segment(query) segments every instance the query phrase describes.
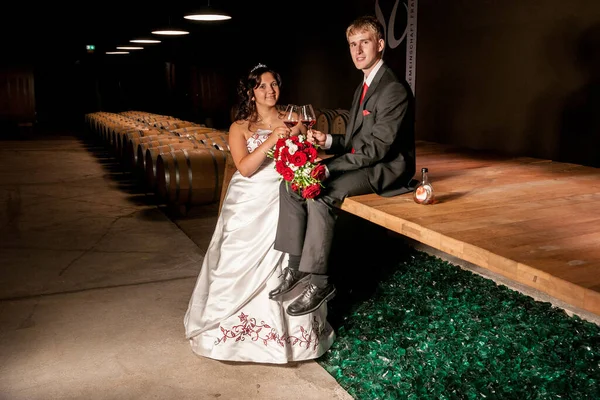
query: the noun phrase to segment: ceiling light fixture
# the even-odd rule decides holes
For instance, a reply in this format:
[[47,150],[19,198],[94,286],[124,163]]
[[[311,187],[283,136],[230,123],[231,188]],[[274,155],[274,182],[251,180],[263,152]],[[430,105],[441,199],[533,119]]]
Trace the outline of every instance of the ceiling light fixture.
[[108,52],[105,53],[111,55],[122,54],[129,54],[129,52],[127,51],[110,51]]
[[231,16],[224,12],[211,8],[210,4],[210,0],[208,0],[208,4],[206,8],[203,8],[194,12],[189,13],[184,16],[185,19],[197,21],[217,21],[228,20],[232,18]]
[[152,34],[161,35],[173,36],[182,35],[186,35],[190,33],[187,31],[172,29],[162,29],[160,30],[156,30],[151,32]]
[[115,48],[118,50],[140,50],[144,49],[143,47],[139,46],[120,46]]
[[160,40],[152,39],[145,39],[139,38],[141,39],[134,39],[129,41],[132,43],[141,43],[150,44],[157,43],[161,43],[161,41]]
[[171,25],[170,16],[169,18],[169,23],[167,27],[160,29],[152,31],[151,33],[157,35],[176,36],[181,35],[185,35],[189,34],[189,32],[184,30],[173,28]]

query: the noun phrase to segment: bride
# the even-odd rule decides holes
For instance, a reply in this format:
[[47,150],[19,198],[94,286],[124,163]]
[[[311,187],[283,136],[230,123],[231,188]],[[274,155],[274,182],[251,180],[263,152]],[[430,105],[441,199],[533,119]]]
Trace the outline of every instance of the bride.
[[279,212],[279,196],[280,176],[274,169],[273,160],[266,156],[267,151],[273,148],[278,138],[306,132],[301,123],[289,130],[284,124],[276,105],[280,94],[281,79],[279,73],[259,63],[238,86],[239,107],[229,131],[229,144],[232,157],[237,168],[229,184],[215,228],[184,318],[185,333],[193,351],[199,355],[219,360],[281,364],[294,361],[318,358],[329,349],[335,338],[335,333],[327,321],[327,303],[308,315],[291,317],[284,310],[304,289],[301,284],[280,301],[269,300],[269,293],[281,283],[283,265],[288,256],[273,248]]

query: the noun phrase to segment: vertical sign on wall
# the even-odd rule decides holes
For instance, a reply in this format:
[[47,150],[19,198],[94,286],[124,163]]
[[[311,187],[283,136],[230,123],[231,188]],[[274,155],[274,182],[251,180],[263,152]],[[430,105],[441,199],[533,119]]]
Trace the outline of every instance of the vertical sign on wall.
[[406,73],[405,78],[412,90],[413,94],[416,94],[416,57],[417,35],[417,0],[408,0],[407,21],[407,34],[406,39],[407,43],[406,48]]
[[417,0],[376,0],[375,9],[375,13],[378,19],[382,24],[384,28],[387,47],[384,51],[385,59],[387,64],[400,75],[402,72],[414,95],[416,86],[416,55],[417,33]]

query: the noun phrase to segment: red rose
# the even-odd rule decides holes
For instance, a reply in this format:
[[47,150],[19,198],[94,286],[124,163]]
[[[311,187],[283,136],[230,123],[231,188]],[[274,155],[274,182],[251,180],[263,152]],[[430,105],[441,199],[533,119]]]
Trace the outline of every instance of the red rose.
[[315,179],[321,181],[324,179],[325,175],[325,166],[322,164],[317,164],[311,171],[310,176]]
[[285,162],[280,160],[276,162],[275,167],[276,171],[281,175],[283,175],[283,171],[288,168],[285,163]]
[[299,188],[297,184],[296,183],[292,183],[291,185],[291,189],[296,192],[298,192]]
[[320,194],[321,188],[319,184],[311,184],[304,189],[301,196],[307,199],[311,199],[316,197]]
[[284,180],[288,181],[292,181],[294,177],[294,174],[292,170],[287,166],[285,162],[281,161],[277,161],[275,167],[276,171],[282,176]]
[[284,167],[286,168],[281,172],[279,173],[282,175],[283,179],[289,182],[293,180],[294,178],[294,172],[290,169],[288,167]]
[[307,161],[307,155],[302,152],[298,151],[291,155],[290,154],[289,161],[294,165],[300,167],[304,165]]
[[279,160],[287,164],[289,161],[289,155],[286,150],[285,152],[282,148],[282,150],[279,155]]
[[297,145],[299,150],[303,151],[308,147],[308,143],[305,141],[303,142],[297,142],[296,145]]
[[280,158],[284,161],[290,160],[289,159],[290,155],[289,153],[289,149],[287,146],[283,146],[285,147],[280,148]]
[[317,156],[317,149],[311,146],[304,150],[305,155],[306,154],[309,161],[310,162],[314,162]]

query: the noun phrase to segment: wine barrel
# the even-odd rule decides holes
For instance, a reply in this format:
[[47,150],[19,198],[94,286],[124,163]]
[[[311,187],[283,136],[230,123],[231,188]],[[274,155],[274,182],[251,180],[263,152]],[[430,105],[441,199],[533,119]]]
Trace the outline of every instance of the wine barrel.
[[103,129],[104,122],[106,121],[107,117],[107,116],[100,112],[96,112],[98,113],[94,113],[90,114],[90,121],[91,131],[95,134],[99,136],[101,135],[101,129]]
[[131,134],[131,136],[136,136],[140,137],[142,136],[151,134],[154,129],[146,126],[142,127],[128,127],[115,131],[115,135],[114,144],[116,151],[117,156],[119,159],[123,159],[124,153],[124,138]]
[[196,205],[209,204],[219,201],[222,188],[227,153],[213,148],[206,148],[193,150],[183,149],[163,153],[158,156],[156,166],[156,194],[162,201],[179,206],[184,205],[188,207]]
[[133,145],[136,150],[138,145],[141,143],[145,143],[156,140],[162,138],[180,138],[180,136],[173,134],[169,131],[159,130],[153,127],[152,130],[147,132],[146,131],[142,132],[139,136],[134,133],[133,135],[129,136],[129,142]]
[[207,133],[215,131],[215,129],[214,128],[210,128],[203,126],[191,126],[187,127],[184,127],[176,129],[169,129],[170,132],[179,136],[186,136],[192,133]]
[[[121,156],[123,160],[128,161],[132,158],[131,152],[137,147],[138,141],[139,138],[160,135],[169,134],[154,128],[148,127],[148,129],[133,130],[125,132],[121,135],[121,141],[120,150]],[[135,144],[131,141],[135,139]]]
[[[315,119],[317,120],[320,115],[322,114],[322,110],[318,108],[316,108],[314,109],[315,113]],[[314,127],[316,130],[316,126]],[[314,123],[316,124],[316,122]]]
[[230,149],[228,143],[228,133],[224,132],[221,132],[217,134],[211,134],[206,137],[204,137],[193,135],[191,136],[208,146],[211,146],[218,150],[223,151],[229,151]]
[[125,140],[125,145],[123,148],[123,158],[128,164],[133,169],[137,168],[138,159],[138,155],[137,148],[140,143],[144,143],[161,138],[179,138],[171,134],[167,131],[157,131],[152,131],[153,134],[142,136],[137,136],[133,135],[133,137],[129,138],[129,133],[127,136],[128,140]]
[[345,135],[349,119],[349,110],[339,110],[337,115],[333,119],[330,133],[333,134]]
[[145,155],[147,149],[156,147],[163,146],[174,143],[180,143],[184,142],[189,141],[189,139],[176,136],[172,136],[168,135],[170,136],[159,137],[153,140],[144,142],[137,145],[136,167],[141,173],[145,172],[146,168],[146,160]]
[[320,109],[321,113],[317,119],[315,129],[320,131],[324,133],[331,133],[331,129],[333,120],[338,113],[339,109]]
[[133,124],[126,123],[122,121],[114,124],[111,128],[108,133],[107,141],[109,145],[111,145],[114,149],[118,148],[117,142],[116,142],[120,132],[130,129],[137,128],[141,128],[145,125],[139,123]]
[[[215,148],[222,151],[229,151],[225,146],[228,134],[221,131],[216,131],[202,134],[196,134],[185,137],[178,137],[180,141],[175,141],[162,145],[145,147],[145,160],[143,164],[139,163],[140,153],[137,158],[138,165],[138,169],[144,168],[146,172],[146,181],[150,183],[150,187],[154,187],[154,181],[156,174],[156,162],[159,154],[173,150],[184,148]],[[215,137],[215,142],[210,138]],[[140,144],[137,145],[139,149]]]
[[152,147],[148,147],[145,151],[145,160],[144,164],[145,172],[145,181],[147,188],[151,191],[155,191],[156,187],[156,163],[159,155],[166,152],[169,152],[181,149],[197,149],[208,148],[209,145],[192,138],[180,141]]
[[192,138],[200,140],[201,139],[206,139],[212,137],[219,137],[225,140],[228,140],[228,132],[226,131],[217,130],[213,129],[212,131],[208,132],[192,132],[187,135],[188,138]]
[[165,120],[163,121],[158,121],[155,125],[157,128],[169,130],[171,131],[177,129],[187,127],[198,127],[199,125],[195,123],[189,121],[179,120]]
[[142,118],[142,121],[155,127],[159,128],[165,123],[169,123],[166,121],[180,121],[180,120],[176,118],[171,116],[166,116],[159,115],[155,116],[146,116]]
[[103,142],[109,143],[110,141],[110,137],[115,126],[120,126],[120,123],[116,121],[111,118],[108,118],[102,122],[102,126],[100,130],[100,136]]

